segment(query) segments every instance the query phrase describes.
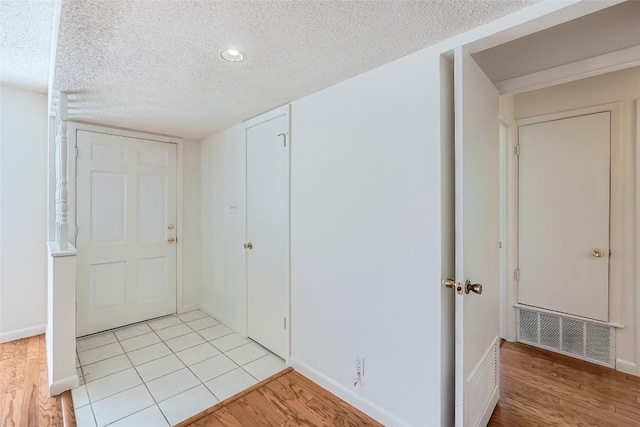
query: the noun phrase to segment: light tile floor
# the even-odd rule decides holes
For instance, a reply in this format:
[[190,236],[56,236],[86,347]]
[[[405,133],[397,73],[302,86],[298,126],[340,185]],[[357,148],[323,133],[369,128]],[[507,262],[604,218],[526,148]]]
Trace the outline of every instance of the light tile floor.
[[174,425],[284,369],[284,361],[249,339],[245,338],[200,310],[164,317],[83,338],[77,340],[77,369],[81,385],[72,391],[77,427],[114,426],[141,426],[150,427]]

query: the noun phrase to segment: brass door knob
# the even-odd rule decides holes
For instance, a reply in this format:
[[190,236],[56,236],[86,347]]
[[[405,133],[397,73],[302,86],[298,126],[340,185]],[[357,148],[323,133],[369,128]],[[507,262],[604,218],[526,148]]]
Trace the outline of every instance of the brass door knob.
[[465,293],[467,294],[471,292],[473,292],[477,294],[482,294],[482,290],[483,286],[480,284],[472,284],[468,279],[465,283]]
[[174,230],[175,227],[174,224],[169,224],[167,228],[169,229],[167,230]]
[[176,238],[173,237],[169,237],[168,239],[168,243],[170,244],[174,244],[176,242]]
[[447,288],[455,288],[456,283],[455,282],[453,279],[450,279],[448,278],[442,281],[443,285]]
[[602,249],[596,248],[594,250],[593,248],[592,255],[594,257],[599,258],[604,256],[604,252]]
[[249,243],[245,243],[244,246],[245,249],[252,249],[253,247],[253,246],[252,242],[247,242]]

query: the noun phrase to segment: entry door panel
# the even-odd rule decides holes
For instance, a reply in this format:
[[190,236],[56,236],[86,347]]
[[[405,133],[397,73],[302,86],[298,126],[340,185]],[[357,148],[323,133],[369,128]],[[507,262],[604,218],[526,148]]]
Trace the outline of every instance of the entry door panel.
[[[454,56],[455,110],[455,243],[456,281],[462,292],[456,292],[455,316],[456,352],[455,380],[456,406],[455,418],[456,427],[479,426],[486,425],[499,398],[499,311],[500,307],[499,248],[499,128],[498,93],[495,87],[467,52],[458,47]],[[467,279],[473,284],[482,284],[482,293],[465,293]]]
[[247,238],[252,244],[252,249],[247,250],[248,308],[248,336],[284,359],[288,357],[288,330],[285,325],[288,309],[289,263],[289,146],[286,136],[288,132],[288,115],[283,115],[247,129]]
[[571,117],[519,126],[518,130],[520,147],[519,164],[519,262],[520,274],[518,298],[519,303],[608,322],[608,313],[610,166],[610,111]]
[[168,240],[176,236],[176,145],[78,130],[77,141],[78,152],[77,167],[77,218],[78,234],[76,238],[78,254],[77,301],[78,306],[77,335],[81,336],[176,312],[176,245]]

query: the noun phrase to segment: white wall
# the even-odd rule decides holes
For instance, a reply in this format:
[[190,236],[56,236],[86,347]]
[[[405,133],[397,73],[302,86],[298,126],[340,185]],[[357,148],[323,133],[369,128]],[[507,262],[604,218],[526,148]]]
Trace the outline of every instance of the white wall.
[[[428,384],[441,384],[441,299],[432,297],[441,285],[441,140],[439,116],[440,100],[440,64],[438,55],[415,54],[292,103],[291,159],[291,364],[303,374],[388,425],[439,425],[442,414],[453,411],[452,401],[443,402],[440,395],[434,395]],[[244,127],[240,125],[202,140],[201,156],[203,308],[241,333],[246,333],[245,224],[245,154]],[[365,357],[366,374],[362,386],[353,387],[355,356]],[[227,210],[230,203],[239,203],[239,214],[231,215]]]
[[200,141],[185,140],[183,144],[183,229],[180,234],[183,247],[183,264],[182,268],[183,286],[182,302],[184,312],[200,307],[201,284],[200,261],[200,159]]
[[[337,394],[389,425],[440,425],[442,395],[435,395],[429,384],[441,384],[441,302],[440,298],[441,276],[441,194],[440,67],[439,56],[422,52],[396,61],[293,103],[292,110],[292,189],[291,193],[292,301],[292,365]],[[354,360],[358,354],[366,359],[366,376],[361,388],[353,388]]]
[[618,154],[613,140],[611,186],[611,267],[610,280],[613,288],[610,297],[610,321],[623,323],[626,328],[617,330],[616,338],[617,368],[623,370],[640,374],[640,355],[637,350],[636,331],[638,327],[638,286],[635,272],[637,259],[634,254],[635,246],[640,243],[636,241],[634,232],[638,215],[635,204],[638,194],[634,184],[638,166],[635,161],[635,153],[638,146],[634,134],[636,127],[634,100],[640,98],[640,67],[629,69],[543,89],[514,96],[514,108],[515,118],[519,119],[593,106],[619,102],[621,121],[621,144]]
[[7,341],[44,332],[46,320],[47,282],[47,157],[48,118],[47,95],[1,86],[0,91],[0,342]]

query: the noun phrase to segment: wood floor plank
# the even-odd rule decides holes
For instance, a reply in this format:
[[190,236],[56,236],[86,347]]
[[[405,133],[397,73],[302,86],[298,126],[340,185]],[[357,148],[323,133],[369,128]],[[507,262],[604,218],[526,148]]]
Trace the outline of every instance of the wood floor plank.
[[15,350],[16,341],[12,341],[10,342],[4,343],[0,346],[2,346],[1,356],[0,354],[0,360],[13,359],[13,357]]
[[626,375],[608,368],[521,344],[506,342],[501,349],[501,397],[488,426],[497,427],[524,426],[528,427],[553,425],[564,426],[640,427],[640,396],[637,396],[637,387]]
[[559,406],[563,409],[568,408],[580,414],[587,419],[595,420],[595,423],[602,426],[609,425],[613,427],[640,427],[640,422],[630,420],[626,417],[620,416],[620,414],[601,411],[593,408],[586,408],[582,405],[579,405],[570,400],[560,399],[560,403]]
[[192,427],[207,427],[211,426],[230,427],[243,427],[237,419],[231,414],[227,408],[223,407],[210,415],[191,424]]
[[27,360],[33,359],[37,359],[39,355],[39,345],[40,347],[38,336],[34,336],[36,337],[31,337],[27,339],[26,350],[26,356]]
[[214,412],[207,413],[200,419],[193,421],[188,425],[197,427],[214,426],[244,427],[250,426],[291,427],[338,427],[342,426],[373,427],[381,427],[381,425],[293,370],[265,383],[251,392],[240,397],[221,407]]
[[39,380],[38,359],[32,359],[26,359],[26,364],[25,373],[22,390],[23,390],[22,413],[21,418],[23,425],[31,427],[37,427],[39,423],[38,420],[40,398],[39,400]]
[[330,405],[328,401],[320,398],[316,399],[315,398],[305,403],[305,405],[315,413],[326,425],[340,427],[358,427],[372,424],[360,424],[357,418],[352,417],[351,415],[341,410],[337,410],[335,406]]
[[23,389],[19,389],[7,393],[2,415],[0,424],[3,427],[22,427],[21,422],[23,393]]
[[266,390],[270,393],[270,398],[282,402],[287,409],[287,420],[282,424],[286,426],[295,425],[306,425],[323,426],[332,427],[305,405],[306,401],[298,399],[296,394],[292,389],[287,387],[280,381],[273,381],[265,386]]
[[242,425],[253,426],[280,426],[287,418],[277,411],[276,412],[266,400],[255,391],[232,403],[227,407],[229,411]]
[[7,389],[7,392],[11,392],[22,388],[24,380],[26,366],[27,346],[27,342],[25,339],[21,339],[16,343],[14,353],[13,361]]
[[13,359],[5,359],[0,361],[0,394],[6,394],[9,386],[11,375],[11,371],[13,363]]
[[38,423],[39,427],[53,427],[62,426],[63,422],[62,418],[58,416],[56,405],[56,398],[50,398],[49,391],[47,364],[46,350],[45,345],[44,334],[39,337],[39,347],[40,349],[38,359],[38,389],[39,393],[38,418]]
[[335,405],[339,408],[348,408],[348,411],[338,411],[339,416],[348,418],[355,422],[359,423],[364,426],[373,426],[382,427],[380,423],[375,423],[372,419],[350,405],[347,404],[339,398],[323,389],[304,376],[294,371],[286,379],[291,382],[293,387],[297,387],[298,392],[304,393],[305,397],[314,396],[308,402],[312,400],[316,402],[313,406],[319,408],[323,406],[326,399],[330,402],[330,406]]

